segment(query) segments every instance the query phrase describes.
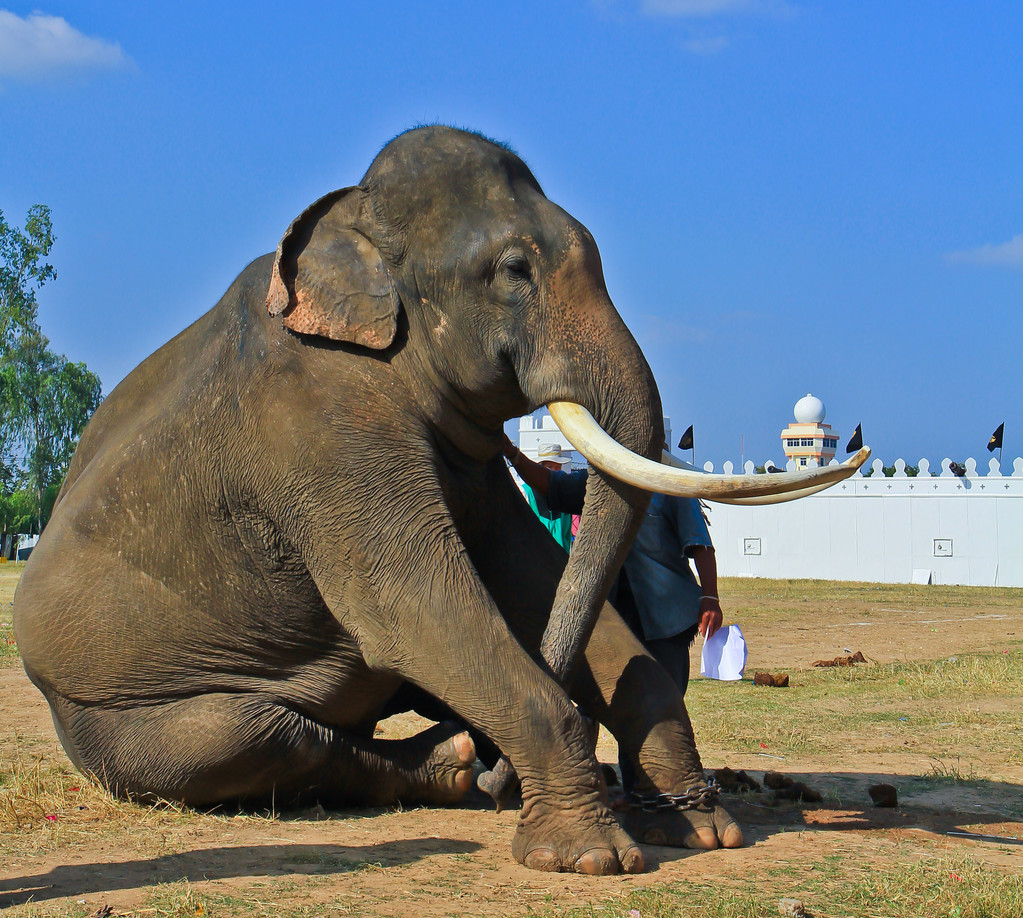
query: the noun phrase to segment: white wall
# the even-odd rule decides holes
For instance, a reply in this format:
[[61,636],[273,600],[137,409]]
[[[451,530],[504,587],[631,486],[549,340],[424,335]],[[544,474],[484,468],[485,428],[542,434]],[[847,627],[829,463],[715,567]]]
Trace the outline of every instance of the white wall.
[[[927,460],[920,460],[920,475],[911,479],[904,474],[905,462],[897,460],[895,477],[883,478],[881,460],[873,461],[873,476],[857,475],[821,493],[788,503],[759,507],[710,504],[711,535],[715,544],[719,572],[724,576],[803,578],[902,583],[919,582],[995,586],[1023,586],[1023,459],[1017,458],[1004,477],[993,457],[983,475],[978,473],[976,460],[966,460],[966,478],[954,477],[945,459],[939,477],[931,477]],[[753,474],[753,464],[747,461],[744,474]],[[724,473],[732,473],[731,463],[725,463]]]

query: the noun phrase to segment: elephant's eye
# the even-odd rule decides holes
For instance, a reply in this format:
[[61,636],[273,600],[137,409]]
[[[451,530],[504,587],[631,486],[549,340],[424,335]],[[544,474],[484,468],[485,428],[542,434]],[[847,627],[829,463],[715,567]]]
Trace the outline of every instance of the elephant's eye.
[[514,281],[531,281],[532,275],[530,264],[523,256],[516,255],[507,259],[503,264],[503,268],[507,276]]

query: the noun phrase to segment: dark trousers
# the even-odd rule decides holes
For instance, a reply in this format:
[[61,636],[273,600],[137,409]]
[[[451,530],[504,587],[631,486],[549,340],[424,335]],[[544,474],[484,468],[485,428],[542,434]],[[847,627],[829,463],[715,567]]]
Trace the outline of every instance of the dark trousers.
[[[648,640],[644,636],[638,611],[624,569],[619,576],[613,601],[615,607],[633,632],[651,654],[669,674],[684,697],[687,689],[690,673],[690,651],[698,631],[698,625],[694,625],[677,634],[667,638]],[[635,768],[632,762],[620,752],[619,765],[622,777],[623,788],[627,794],[632,791],[636,778]]]

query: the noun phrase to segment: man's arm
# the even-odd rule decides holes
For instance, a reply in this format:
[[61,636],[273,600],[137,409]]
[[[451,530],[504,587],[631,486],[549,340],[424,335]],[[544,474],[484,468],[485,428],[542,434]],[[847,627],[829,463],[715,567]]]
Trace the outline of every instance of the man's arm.
[[699,631],[705,638],[710,638],[723,624],[723,615],[718,597],[716,559],[714,547],[696,546],[690,550],[701,588]]
[[504,435],[503,452],[515,470],[526,484],[547,499],[549,509],[554,513],[582,514],[587,478],[586,470],[571,472],[554,472],[528,458]]
[[674,524],[679,543],[685,555],[693,560],[701,590],[698,625],[700,633],[707,639],[722,626],[723,618],[718,597],[716,558],[707,523],[698,500],[685,498],[666,501],[665,512]]
[[527,457],[515,446],[505,434],[503,438],[503,453],[522,480],[536,492],[546,497],[550,487],[550,471]]

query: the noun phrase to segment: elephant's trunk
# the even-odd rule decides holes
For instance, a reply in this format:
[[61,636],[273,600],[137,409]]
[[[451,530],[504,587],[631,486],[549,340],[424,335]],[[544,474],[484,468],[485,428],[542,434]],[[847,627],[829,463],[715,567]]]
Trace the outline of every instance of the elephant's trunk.
[[[659,455],[664,433],[659,395],[651,373],[640,350],[603,291],[603,298],[573,297],[563,337],[569,345],[546,352],[533,378],[540,381],[531,400],[550,405],[570,399],[588,404],[606,430],[627,449],[651,457]],[[541,643],[541,655],[556,680],[566,685],[592,633],[601,608],[634,537],[649,502],[649,492],[618,480],[595,466],[588,479],[582,519],[569,560],[560,581]],[[511,763],[503,757],[493,771],[480,778],[480,787],[493,797],[500,810],[518,781]],[[603,321],[590,333],[599,351],[588,360],[570,329],[580,310],[590,322],[599,316]],[[609,388],[603,383],[612,378],[618,384]]]
[[[623,484],[600,470],[596,470],[588,479],[585,518],[589,525],[582,523],[573,546],[573,552],[558,587],[550,618],[541,643],[542,656],[556,678],[564,684],[570,676],[592,632],[596,619],[639,526],[649,495],[636,496],[632,487]],[[606,559],[606,563],[590,563],[595,559]]]
[[[570,328],[580,321],[594,327],[589,331],[597,354],[579,353],[580,347],[574,340],[559,356],[554,373],[563,372],[563,383],[554,391],[561,393],[574,392],[575,400],[589,409],[612,438],[634,456],[648,461],[660,457],[664,438],[661,403],[655,381],[640,348],[612,306],[600,276],[600,287],[573,283],[577,290],[565,314]],[[541,646],[542,656],[556,678],[565,684],[588,641],[601,608],[643,518],[649,499],[649,489],[621,480],[601,463],[593,463],[587,485],[584,511],[570,558],[558,587]],[[564,396],[545,399],[557,422]]]

